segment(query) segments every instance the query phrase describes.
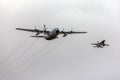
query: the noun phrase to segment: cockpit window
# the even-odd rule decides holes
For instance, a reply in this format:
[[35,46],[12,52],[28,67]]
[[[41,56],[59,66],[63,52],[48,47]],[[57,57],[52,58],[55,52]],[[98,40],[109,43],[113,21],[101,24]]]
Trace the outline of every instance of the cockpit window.
[[56,33],[59,33],[59,30],[57,30]]

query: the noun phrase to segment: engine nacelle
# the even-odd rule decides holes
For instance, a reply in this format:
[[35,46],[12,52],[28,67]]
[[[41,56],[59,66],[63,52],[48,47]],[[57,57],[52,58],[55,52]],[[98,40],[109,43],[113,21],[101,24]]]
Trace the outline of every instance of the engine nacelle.
[[68,34],[64,34],[63,37],[66,37],[67,35]]

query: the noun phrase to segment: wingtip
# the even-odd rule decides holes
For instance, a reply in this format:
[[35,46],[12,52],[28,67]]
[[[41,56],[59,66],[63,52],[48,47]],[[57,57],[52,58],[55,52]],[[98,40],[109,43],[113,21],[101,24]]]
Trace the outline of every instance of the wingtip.
[[82,33],[88,33],[86,32],[79,32]]
[[14,29],[19,30],[21,28],[16,28]]
[[88,33],[86,32],[81,32],[84,33]]

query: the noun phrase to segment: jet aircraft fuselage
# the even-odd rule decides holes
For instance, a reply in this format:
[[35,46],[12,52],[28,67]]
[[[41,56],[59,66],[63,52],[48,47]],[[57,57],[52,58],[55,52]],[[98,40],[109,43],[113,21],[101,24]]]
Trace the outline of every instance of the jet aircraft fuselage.
[[107,44],[105,44],[105,40],[104,40],[100,42],[98,41],[97,43],[93,43],[90,45],[96,45],[93,47],[102,48],[105,46],[110,46]]

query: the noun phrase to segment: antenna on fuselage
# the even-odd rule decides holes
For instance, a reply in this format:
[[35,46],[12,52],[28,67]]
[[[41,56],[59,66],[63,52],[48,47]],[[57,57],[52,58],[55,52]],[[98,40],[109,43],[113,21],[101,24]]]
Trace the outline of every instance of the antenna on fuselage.
[[43,26],[44,26],[43,30],[44,29],[43,31],[45,35],[47,29],[45,23]]

